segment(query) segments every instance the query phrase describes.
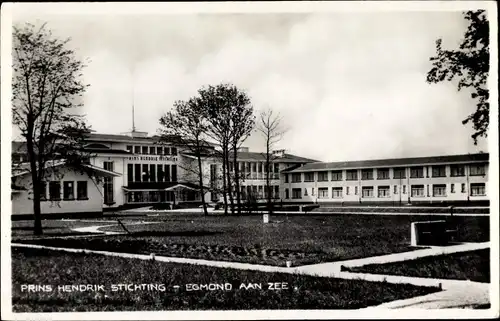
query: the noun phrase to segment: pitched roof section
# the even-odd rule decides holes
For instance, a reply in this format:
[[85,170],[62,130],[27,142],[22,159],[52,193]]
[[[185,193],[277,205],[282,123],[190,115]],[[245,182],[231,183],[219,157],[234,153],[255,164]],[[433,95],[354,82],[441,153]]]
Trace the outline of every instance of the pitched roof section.
[[[316,160],[310,159],[290,154],[285,153],[280,157],[273,156],[276,162],[295,163],[304,163],[319,162]],[[266,153],[250,152],[238,152],[238,160],[243,161],[266,161]],[[232,152],[229,156],[232,157]]]
[[489,153],[480,153],[478,154],[452,155],[444,156],[421,157],[409,158],[387,159],[366,160],[356,161],[347,161],[323,163],[322,162],[310,163],[295,169],[285,171],[288,172],[300,172],[324,170],[349,169],[387,167],[421,165],[452,163],[484,162],[488,162],[489,158]]

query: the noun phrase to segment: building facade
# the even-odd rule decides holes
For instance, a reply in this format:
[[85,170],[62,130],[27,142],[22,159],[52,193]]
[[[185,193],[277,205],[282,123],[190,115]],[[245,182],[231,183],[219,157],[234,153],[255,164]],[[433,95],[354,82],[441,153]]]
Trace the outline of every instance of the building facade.
[[[469,204],[488,202],[488,177],[489,155],[485,153],[477,154],[325,163],[286,153],[282,150],[273,152],[271,166],[266,169],[266,155],[243,148],[238,153],[237,163],[229,162],[229,172],[233,174],[237,166],[241,178],[240,189],[242,200],[264,201],[267,197],[266,178],[269,172],[271,187],[269,192],[274,202],[295,203],[389,205],[458,203]],[[145,206],[161,203],[197,207],[201,204],[202,197],[209,203],[219,202],[223,199],[222,166],[220,159],[214,157],[215,147],[208,146],[202,160],[204,195],[200,193],[199,168],[197,158],[175,140],[162,140],[157,136],[149,136],[144,132],[134,132],[118,135],[92,133],[87,137],[85,147],[91,156],[88,164],[102,177],[101,185],[94,188],[88,180],[76,173],[69,173],[57,183],[51,183],[54,179],[47,178],[46,198],[65,202],[65,210],[46,208],[45,212],[75,211],[85,209],[95,211]],[[15,185],[22,188],[13,189],[14,213],[28,213],[31,205],[27,196],[30,184],[17,178]],[[13,142],[13,162],[26,162],[26,156],[22,149],[22,143]],[[86,197],[71,197],[83,192],[84,179],[88,181]],[[73,194],[67,194],[73,187]]]
[[282,197],[286,202],[312,202],[320,204],[374,204],[401,205],[408,204],[475,203],[479,204],[488,202],[488,175],[489,155],[486,153],[476,154],[430,157],[373,160],[344,162],[322,163],[311,163],[292,170],[284,171],[282,177],[283,192]]

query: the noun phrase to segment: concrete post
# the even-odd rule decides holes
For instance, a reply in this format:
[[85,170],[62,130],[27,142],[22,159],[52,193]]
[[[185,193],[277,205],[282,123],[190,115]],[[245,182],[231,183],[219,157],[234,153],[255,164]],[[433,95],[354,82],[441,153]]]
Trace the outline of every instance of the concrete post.
[[412,222],[411,225],[411,246],[417,246],[418,244],[418,229],[417,222]]

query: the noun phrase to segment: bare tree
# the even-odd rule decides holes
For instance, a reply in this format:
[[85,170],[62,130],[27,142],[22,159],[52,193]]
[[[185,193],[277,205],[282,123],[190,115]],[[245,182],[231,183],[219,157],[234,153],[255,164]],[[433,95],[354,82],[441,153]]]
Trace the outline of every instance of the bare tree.
[[257,131],[261,133],[264,138],[266,146],[266,150],[264,154],[265,160],[266,178],[266,191],[265,191],[268,210],[271,215],[272,212],[272,201],[271,178],[270,176],[273,165],[277,158],[273,152],[276,144],[281,141],[286,131],[282,126],[282,116],[278,113],[274,113],[272,109],[269,108],[260,113],[259,121],[257,127]]
[[204,116],[203,110],[203,106],[199,104],[199,99],[195,97],[185,101],[178,101],[174,103],[174,110],[168,112],[160,118],[161,129],[162,135],[160,140],[170,140],[172,136],[176,137],[176,142],[185,150],[193,154],[197,160],[197,173],[204,215],[208,215],[207,206],[204,198],[205,192],[203,183],[204,179],[202,161],[202,157],[207,156],[208,148],[212,146],[207,143],[205,135],[208,127],[208,123]]
[[81,82],[82,71],[85,65],[75,57],[75,52],[66,46],[71,39],[62,40],[54,38],[50,30],[45,29],[45,24],[38,28],[31,24],[27,24],[22,27],[14,26],[13,31],[13,69],[12,102],[13,124],[18,127],[26,144],[33,189],[34,232],[37,236],[43,234],[41,219],[40,194],[46,174],[46,165],[57,160],[64,159],[66,163],[76,165],[85,159],[82,153],[85,135],[89,130],[82,116],[70,112],[81,105],[78,100],[86,90],[87,86]]

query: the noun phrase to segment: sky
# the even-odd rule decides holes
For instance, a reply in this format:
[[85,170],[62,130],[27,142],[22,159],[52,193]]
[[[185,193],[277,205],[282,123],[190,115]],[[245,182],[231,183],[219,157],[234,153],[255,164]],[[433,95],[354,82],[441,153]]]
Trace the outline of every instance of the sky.
[[[429,59],[435,52],[435,39],[442,38],[445,47],[456,48],[467,28],[460,11],[400,12],[385,12],[248,13],[230,14],[171,14],[135,15],[18,13],[13,17],[14,23],[46,23],[57,37],[71,37],[70,46],[76,50],[79,59],[91,59],[84,73],[84,81],[91,85],[84,96],[83,112],[94,131],[105,133],[120,133],[130,131],[132,124],[132,103],[135,107],[135,124],[137,129],[154,135],[159,127],[159,118],[172,107],[174,101],[190,99],[203,86],[229,82],[247,92],[257,115],[268,107],[283,117],[282,126],[288,130],[275,149],[284,149],[289,153],[322,161],[334,161],[458,154],[488,151],[486,139],[475,146],[470,136],[474,132],[471,125],[462,126],[462,120],[475,110],[475,104],[466,91],[457,92],[455,83],[426,84],[426,73],[431,67]],[[244,143],[252,151],[264,151],[264,140],[256,132]]]

